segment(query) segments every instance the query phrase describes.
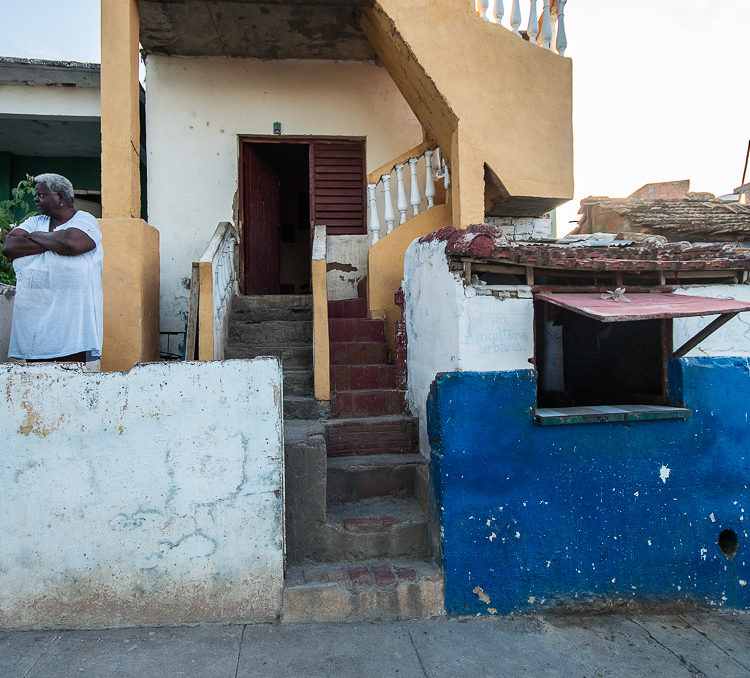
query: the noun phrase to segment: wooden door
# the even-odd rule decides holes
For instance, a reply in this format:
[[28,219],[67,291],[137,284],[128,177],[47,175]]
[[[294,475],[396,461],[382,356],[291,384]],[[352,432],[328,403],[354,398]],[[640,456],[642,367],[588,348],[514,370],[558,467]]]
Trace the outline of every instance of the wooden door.
[[362,140],[337,140],[316,140],[310,143],[310,171],[311,219],[314,225],[327,225],[327,234],[362,234],[367,232],[366,211],[366,201],[365,146]]
[[244,220],[242,237],[244,268],[244,293],[254,295],[279,294],[280,290],[280,212],[279,195],[280,183],[278,175],[271,165],[249,144],[243,144],[243,184]]

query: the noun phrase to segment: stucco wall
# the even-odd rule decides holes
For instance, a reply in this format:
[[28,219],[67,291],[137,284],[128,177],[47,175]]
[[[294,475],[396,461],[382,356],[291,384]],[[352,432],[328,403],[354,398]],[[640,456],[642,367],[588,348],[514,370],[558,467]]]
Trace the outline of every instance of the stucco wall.
[[[625,603],[694,603],[713,607],[750,608],[750,564],[746,518],[750,503],[747,479],[750,472],[750,441],[748,393],[750,388],[749,358],[685,358],[672,363],[672,378],[681,382],[682,396],[694,415],[688,420],[633,422],[541,427],[532,419],[537,396],[534,370],[452,373],[439,376],[433,385],[428,408],[432,448],[431,481],[441,526],[446,611],[450,614],[500,614],[588,604],[604,607]],[[740,543],[735,557],[727,558],[717,544],[722,531],[733,530]]]
[[7,114],[28,116],[36,118],[51,116],[57,118],[74,118],[95,120],[99,118],[100,110],[99,88],[85,87],[10,85],[0,85],[0,113]]
[[418,144],[422,139],[421,127],[384,68],[371,63],[314,61],[269,61],[179,58],[149,55],[146,74],[148,155],[148,221],[161,232],[161,330],[183,330],[188,296],[186,282],[190,274],[190,262],[200,256],[219,221],[235,221],[238,175],[238,135],[271,135],[273,122],[280,121],[284,135],[341,136],[367,137],[367,172]]
[[15,294],[15,287],[0,283],[0,362],[7,359],[13,308],[13,302]]
[[0,628],[90,627],[225,621],[275,621],[280,610],[283,569],[283,473],[280,365],[274,358],[249,361],[155,364],[138,366],[128,373],[83,374],[75,367],[0,365],[0,391],[6,395],[0,405],[0,534]]

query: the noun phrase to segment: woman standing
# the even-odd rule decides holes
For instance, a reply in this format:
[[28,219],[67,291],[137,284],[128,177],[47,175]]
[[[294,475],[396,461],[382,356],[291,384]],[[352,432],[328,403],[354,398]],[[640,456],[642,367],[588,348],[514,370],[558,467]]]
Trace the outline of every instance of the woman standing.
[[35,202],[39,215],[30,218],[6,235],[2,253],[12,261],[16,276],[16,291],[8,356],[33,361],[81,361],[101,356],[103,330],[102,319],[102,265],[103,255],[99,225],[95,217],[74,207],[73,186],[69,180],[59,174],[43,174],[35,177],[36,191]]

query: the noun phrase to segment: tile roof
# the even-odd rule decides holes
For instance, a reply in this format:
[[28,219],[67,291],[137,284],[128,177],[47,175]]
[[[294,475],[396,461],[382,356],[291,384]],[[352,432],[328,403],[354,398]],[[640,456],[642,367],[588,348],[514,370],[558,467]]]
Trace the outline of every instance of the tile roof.
[[736,243],[717,243],[694,245],[687,241],[666,243],[659,237],[646,242],[639,242],[612,235],[590,240],[594,244],[581,244],[580,239],[561,240],[542,243],[529,243],[512,241],[498,228],[481,224],[461,230],[450,225],[420,238],[420,242],[445,241],[447,255],[519,265],[574,270],[606,271],[615,270],[663,270],[667,271],[737,269],[750,270],[750,249],[738,247]]

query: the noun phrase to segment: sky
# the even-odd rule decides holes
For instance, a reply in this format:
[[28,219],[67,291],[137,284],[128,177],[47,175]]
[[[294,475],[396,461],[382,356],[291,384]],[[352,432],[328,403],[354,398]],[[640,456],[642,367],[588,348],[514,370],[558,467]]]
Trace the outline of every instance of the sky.
[[[566,53],[573,61],[575,195],[573,201],[558,209],[558,229],[561,234],[577,216],[580,199],[589,195],[626,196],[647,182],[691,179],[691,190],[727,194],[740,183],[750,132],[750,90],[746,65],[749,49],[746,35],[748,0],[568,0],[565,11],[569,47]],[[26,10],[16,3],[0,2],[0,25],[4,29],[0,55],[4,56],[98,62],[100,57],[99,34],[99,0],[37,0]],[[512,1],[505,0],[507,14]]]

